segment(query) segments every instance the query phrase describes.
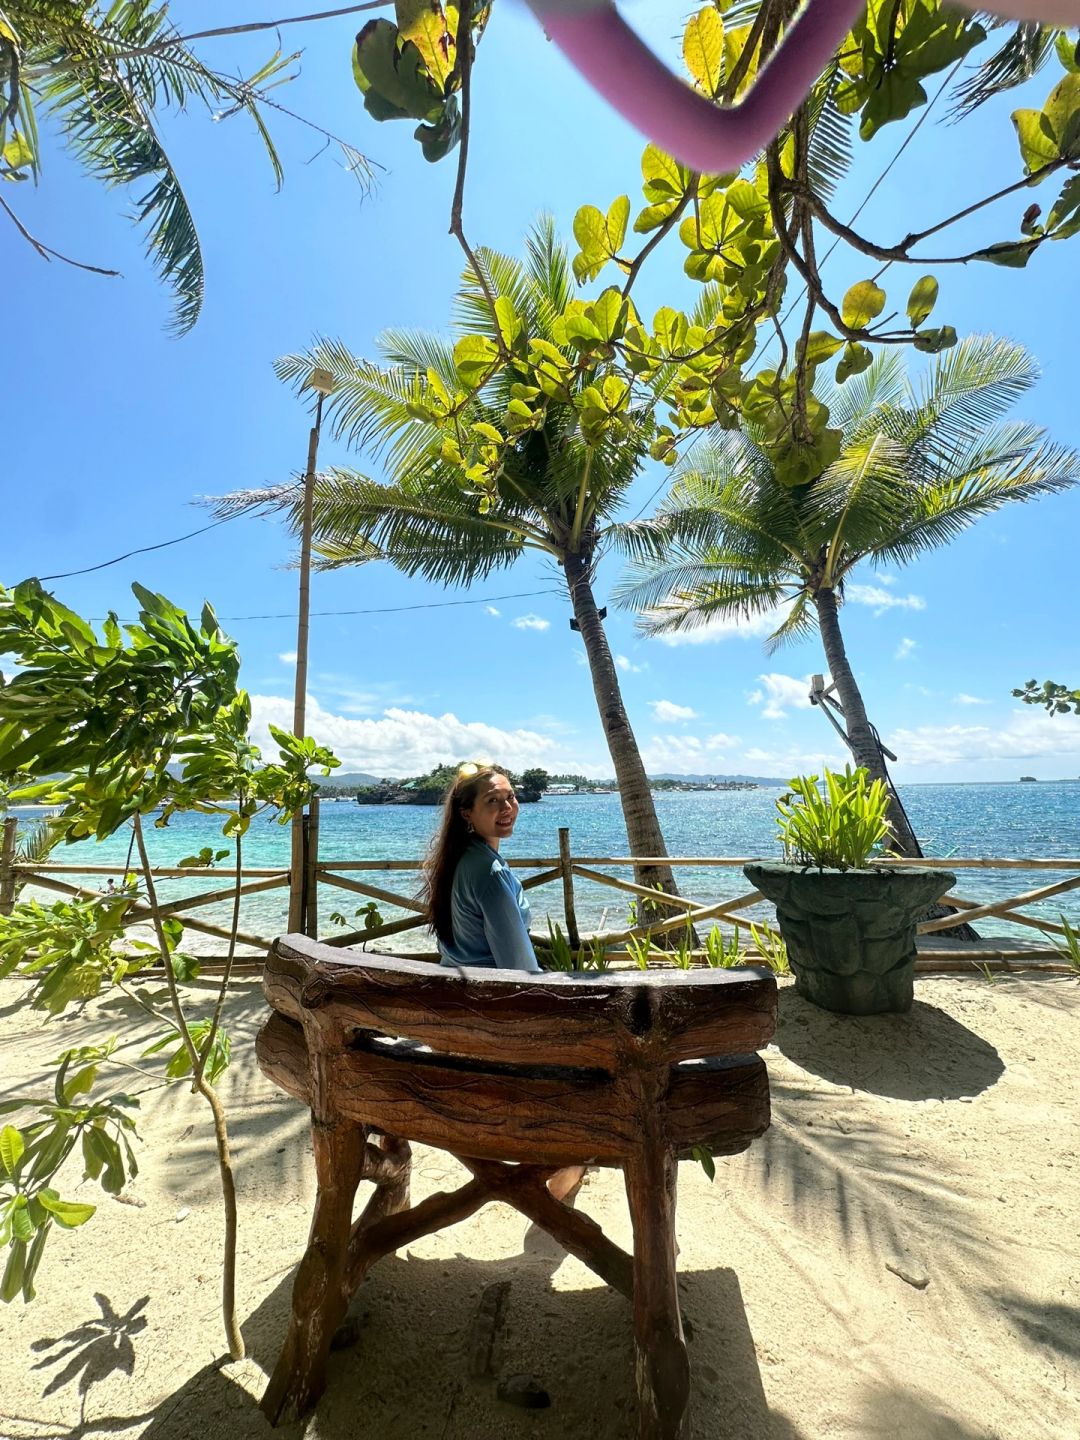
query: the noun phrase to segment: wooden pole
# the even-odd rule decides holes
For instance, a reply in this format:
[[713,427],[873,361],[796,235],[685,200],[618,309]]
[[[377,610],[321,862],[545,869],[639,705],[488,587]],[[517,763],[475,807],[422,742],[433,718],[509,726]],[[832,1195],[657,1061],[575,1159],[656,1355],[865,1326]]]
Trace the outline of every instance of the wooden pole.
[[573,877],[573,866],[570,843],[570,831],[568,827],[560,827],[558,831],[565,918],[567,926],[567,935],[570,946],[574,949],[578,948],[580,940],[576,916]]
[[305,884],[305,920],[304,933],[312,939],[318,939],[318,861],[319,839],[319,817],[320,801],[317,795],[312,797],[308,808],[305,863],[306,867]]
[[[333,388],[332,378],[325,370],[314,370],[308,382],[318,393],[315,421],[309,433],[302,516],[293,730],[296,738],[304,738],[305,732],[310,603],[310,580],[314,486],[324,398]],[[291,845],[289,927],[291,934],[303,931],[306,917],[305,902],[306,883],[304,831],[304,814],[302,810],[294,814],[291,832]]]
[[17,817],[12,816],[4,819],[3,826],[2,848],[0,848],[0,915],[11,915],[14,905],[16,878],[16,873],[13,867],[15,858],[18,823]]

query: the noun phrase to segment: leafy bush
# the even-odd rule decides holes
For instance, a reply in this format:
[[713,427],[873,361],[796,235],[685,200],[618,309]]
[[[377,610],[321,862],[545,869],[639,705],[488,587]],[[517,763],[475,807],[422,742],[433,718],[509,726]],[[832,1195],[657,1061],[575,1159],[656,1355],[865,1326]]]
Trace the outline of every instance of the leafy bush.
[[791,792],[777,799],[778,823],[785,859],[798,864],[840,869],[863,868],[874,851],[890,832],[886,816],[888,801],[886,787],[880,779],[870,782],[867,769],[847,766],[842,774],[825,770],[823,794],[818,776],[796,777],[790,781]]

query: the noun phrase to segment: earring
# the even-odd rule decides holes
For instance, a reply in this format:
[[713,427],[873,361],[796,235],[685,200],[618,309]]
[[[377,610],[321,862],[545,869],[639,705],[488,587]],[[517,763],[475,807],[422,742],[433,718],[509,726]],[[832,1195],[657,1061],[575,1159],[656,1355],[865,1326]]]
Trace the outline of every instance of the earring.
[[466,830],[469,835],[473,835],[475,832],[472,822],[466,819],[465,823],[466,827]]

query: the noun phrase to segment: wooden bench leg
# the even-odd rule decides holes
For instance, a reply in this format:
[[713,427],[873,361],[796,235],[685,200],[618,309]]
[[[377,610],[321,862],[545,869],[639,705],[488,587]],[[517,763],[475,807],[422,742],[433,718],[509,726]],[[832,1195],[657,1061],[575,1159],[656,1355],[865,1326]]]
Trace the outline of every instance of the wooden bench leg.
[[287,1338],[260,1406],[271,1425],[302,1415],[317,1401],[325,1386],[325,1372],[331,1339],[344,1317],[350,1297],[347,1262],[354,1198],[363,1171],[366,1139],[363,1129],[352,1124],[319,1122],[313,1118],[312,1135],[318,1190],[308,1245],[293,1286],[292,1311]]
[[638,1150],[625,1163],[625,1180],[634,1235],[634,1319],[640,1440],[685,1440],[689,1435],[689,1361],[683,1333],[677,1286],[677,1268],[674,1230],[678,1163],[673,1151],[657,1142]]

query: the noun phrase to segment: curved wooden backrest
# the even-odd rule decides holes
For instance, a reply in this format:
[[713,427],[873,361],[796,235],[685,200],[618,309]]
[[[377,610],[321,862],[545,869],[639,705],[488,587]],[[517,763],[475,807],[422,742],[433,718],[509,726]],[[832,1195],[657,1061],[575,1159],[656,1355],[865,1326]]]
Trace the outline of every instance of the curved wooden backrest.
[[775,1031],[777,1000],[775,977],[763,969],[530,974],[506,970],[449,968],[401,958],[344,952],[297,934],[276,940],[265,964],[264,989],[272,1008],[296,1021],[312,1020],[332,1006],[334,1024],[420,1042],[438,1053],[506,1064],[617,1068],[620,1052],[630,1047],[657,1063],[749,1054],[765,1046]]

